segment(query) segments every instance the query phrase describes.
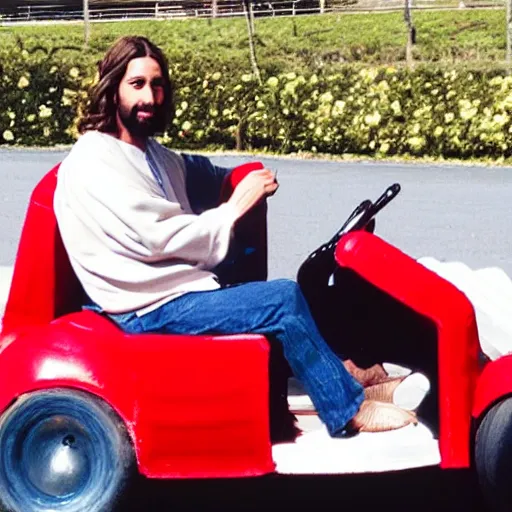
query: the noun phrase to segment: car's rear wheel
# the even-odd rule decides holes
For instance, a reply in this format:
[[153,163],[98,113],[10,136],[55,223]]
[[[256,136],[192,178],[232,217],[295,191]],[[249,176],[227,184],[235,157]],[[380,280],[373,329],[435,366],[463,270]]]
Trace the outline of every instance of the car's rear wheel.
[[59,389],[31,393],[20,398],[3,416],[0,423],[0,508],[15,512],[41,512],[51,510],[57,512],[94,512],[115,510],[123,497],[123,492],[136,472],[136,461],[130,440],[123,422],[111,408],[101,400],[87,393],[65,389]]
[[475,465],[484,498],[494,511],[510,511],[512,507],[512,396],[495,404],[485,415],[476,432],[475,445]]

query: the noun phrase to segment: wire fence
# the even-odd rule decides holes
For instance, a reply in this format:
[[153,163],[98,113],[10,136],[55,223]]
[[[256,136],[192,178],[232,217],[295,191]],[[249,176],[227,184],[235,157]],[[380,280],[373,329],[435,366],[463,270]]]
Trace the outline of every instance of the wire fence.
[[[170,0],[155,0],[108,2],[90,0],[89,15],[91,21],[110,21],[134,19],[159,19],[235,17],[244,15],[243,3],[239,0],[196,1]],[[279,0],[253,2],[253,9],[256,16],[293,16],[339,12],[384,11],[401,10],[404,6],[404,0]],[[31,3],[26,1],[18,4],[14,2],[8,7],[0,7],[0,24],[23,23],[31,23],[41,21],[78,21],[83,19],[83,9],[80,1],[71,5],[57,2],[53,4]],[[505,8],[505,0],[410,0],[412,9],[493,8]]]

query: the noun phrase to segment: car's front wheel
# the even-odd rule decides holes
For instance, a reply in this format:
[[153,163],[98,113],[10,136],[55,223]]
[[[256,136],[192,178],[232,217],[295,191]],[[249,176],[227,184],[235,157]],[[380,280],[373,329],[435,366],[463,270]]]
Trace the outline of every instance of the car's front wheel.
[[475,445],[475,465],[484,498],[494,511],[512,511],[512,396],[495,404],[485,415],[476,432]]
[[110,407],[101,400],[89,394],[75,390],[57,389],[31,393],[20,398],[0,419],[0,508],[15,512],[41,512],[51,510],[57,512],[97,512],[114,510],[123,496],[123,492],[136,472],[135,456],[124,423]]

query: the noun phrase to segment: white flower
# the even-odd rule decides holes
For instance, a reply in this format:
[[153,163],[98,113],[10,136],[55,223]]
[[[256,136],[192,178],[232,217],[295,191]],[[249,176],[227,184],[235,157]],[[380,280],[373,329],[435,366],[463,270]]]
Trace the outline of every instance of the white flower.
[[14,140],[14,134],[9,130],[5,130],[3,133],[3,139],[8,142],[10,142]]
[[390,148],[390,147],[389,143],[382,143],[379,149],[379,152],[383,154],[387,154]]
[[362,69],[359,74],[365,81],[370,82],[374,81],[375,79],[378,75],[378,71],[379,70],[371,68],[373,69]]
[[74,67],[69,70],[69,74],[71,77],[76,79],[77,78],[80,76],[80,72],[78,68],[76,67]]
[[371,127],[375,127],[378,126],[381,120],[381,116],[378,112],[374,112],[374,114],[370,115],[366,115],[364,119],[365,124]]
[[328,92],[324,93],[320,96],[319,101],[325,103],[331,103],[333,100],[334,99],[332,94],[331,92]]
[[211,78],[213,81],[217,81],[220,80],[220,79],[222,75],[220,72],[215,72],[211,77]]
[[471,108],[471,104],[472,105],[470,101],[466,99],[461,99],[463,100],[459,100],[459,107],[462,111],[462,109],[467,109]]
[[420,149],[424,146],[426,141],[425,138],[421,137],[412,137],[407,140],[407,141],[409,145],[411,148],[416,150]]
[[478,112],[478,108],[474,107],[466,109],[461,109],[460,114],[462,119],[464,120],[468,120],[474,117]]
[[185,121],[182,125],[181,127],[183,131],[188,131],[192,128],[192,124],[188,121]]
[[52,113],[52,109],[44,105],[41,105],[39,108],[39,117],[42,118],[46,118],[51,117]]
[[23,89],[27,88],[30,84],[30,83],[29,79],[25,76],[22,76],[19,80],[17,86],[19,89]]
[[341,100],[336,100],[338,101],[335,101],[332,111],[332,115],[336,117],[337,116],[341,115],[344,109],[346,104],[345,102]]
[[285,86],[283,91],[290,95],[294,95],[295,94],[296,86],[297,85],[296,82],[288,82]]
[[267,85],[272,88],[274,88],[278,86],[279,82],[278,78],[274,76],[272,77],[270,77],[267,81]]
[[499,76],[495,76],[497,77],[492,78],[489,83],[494,86],[495,85],[501,85],[503,82],[503,77]]
[[493,118],[494,122],[501,126],[505,125],[509,119],[508,115],[506,114],[497,114],[493,116]]

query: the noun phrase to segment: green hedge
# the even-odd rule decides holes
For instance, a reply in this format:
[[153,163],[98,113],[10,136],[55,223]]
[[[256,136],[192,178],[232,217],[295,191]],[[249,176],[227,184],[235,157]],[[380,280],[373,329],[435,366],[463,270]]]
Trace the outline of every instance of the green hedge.
[[[390,68],[359,68],[348,65],[335,75],[312,74],[304,77],[291,73],[263,78],[263,86],[251,75],[232,76],[222,72],[194,69],[187,63],[173,63],[172,74],[176,87],[177,112],[173,125],[163,138],[166,144],[179,148],[240,148],[267,149],[279,152],[309,151],[338,154],[344,153],[394,155],[410,154],[465,158],[473,156],[508,157],[512,155],[512,79],[499,71],[448,71],[430,66],[412,70]],[[48,146],[71,143],[76,137],[76,112],[84,105],[87,90],[93,82],[92,70],[81,69],[78,63],[58,59],[58,54],[35,56],[22,51],[0,58],[0,145]]]
[[35,145],[51,146],[56,144],[69,143],[74,140],[72,126],[78,103],[79,95],[88,86],[80,69],[70,63],[49,57],[42,49],[34,56],[25,51],[0,52],[0,144]]

